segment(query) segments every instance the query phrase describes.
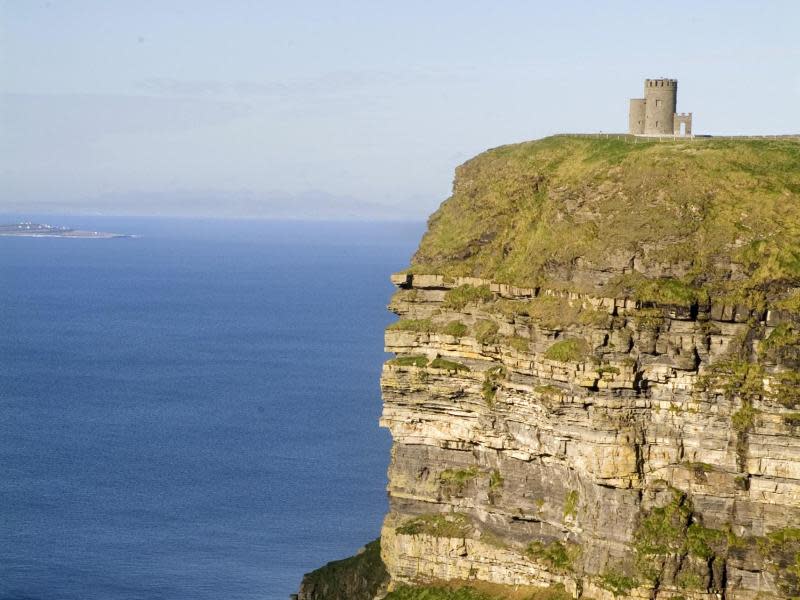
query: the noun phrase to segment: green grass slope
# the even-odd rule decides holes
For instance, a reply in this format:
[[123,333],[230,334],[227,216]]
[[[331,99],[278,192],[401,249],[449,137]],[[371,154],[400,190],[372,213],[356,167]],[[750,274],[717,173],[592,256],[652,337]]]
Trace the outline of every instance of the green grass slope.
[[411,272],[478,277],[529,287],[545,286],[603,295],[632,295],[642,299],[687,305],[715,294],[753,303],[800,285],[800,143],[796,140],[756,140],[718,139],[636,143],[620,139],[558,136],[489,150],[458,167],[452,196],[430,217],[429,227],[412,262]]

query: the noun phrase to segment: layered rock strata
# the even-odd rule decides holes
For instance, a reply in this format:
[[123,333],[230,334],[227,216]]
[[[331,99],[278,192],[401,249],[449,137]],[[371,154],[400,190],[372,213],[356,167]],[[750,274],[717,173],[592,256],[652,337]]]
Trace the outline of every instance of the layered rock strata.
[[401,319],[386,331],[386,350],[397,355],[384,366],[381,381],[384,403],[382,422],[394,438],[389,475],[390,512],[382,530],[382,556],[394,584],[476,579],[511,585],[559,585],[578,598],[788,598],[800,595],[800,413],[792,342],[779,357],[769,351],[793,321],[792,313],[709,302],[677,306],[497,284],[489,280],[403,273],[392,277],[399,289],[389,306]]

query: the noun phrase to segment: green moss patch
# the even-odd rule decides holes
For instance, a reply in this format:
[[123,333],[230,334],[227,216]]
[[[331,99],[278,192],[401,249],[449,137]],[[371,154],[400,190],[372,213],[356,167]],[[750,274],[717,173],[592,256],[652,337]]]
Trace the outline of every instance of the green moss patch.
[[441,333],[452,336],[457,337],[462,337],[467,334],[468,329],[466,325],[461,322],[457,320],[449,321],[445,326],[440,329]]
[[577,514],[577,510],[579,499],[579,494],[577,490],[571,490],[566,496],[564,502],[563,514],[565,518],[574,518]]
[[627,596],[638,584],[635,578],[627,576],[622,573],[613,570],[609,570],[600,575],[599,582],[600,586],[612,592],[613,596]]
[[698,381],[697,390],[708,392],[718,390],[729,400],[739,399],[753,401],[761,398],[764,394],[764,368],[759,364],[735,358],[728,358],[712,365],[709,369]]
[[549,360],[553,360],[559,362],[579,362],[586,359],[589,354],[589,350],[587,342],[582,339],[566,339],[554,343],[545,352],[544,357]]
[[[734,548],[745,551],[754,543],[744,538],[737,538],[731,531],[704,527],[694,514],[691,500],[688,496],[671,487],[672,500],[664,506],[654,508],[642,517],[633,535],[633,542],[636,553],[636,565],[639,575],[644,579],[652,582],[660,580],[665,573],[681,565],[675,581],[680,588],[690,590],[704,588],[712,577],[712,585],[719,586],[722,582],[717,579],[711,566],[722,564],[727,560],[730,551]],[[700,466],[703,472],[708,470]]]
[[428,366],[428,360],[426,356],[422,355],[412,355],[410,356],[404,356],[395,358],[388,361],[388,364],[395,366],[408,367],[415,367],[422,368]]
[[708,303],[708,293],[702,289],[673,278],[661,278],[659,279],[644,279],[636,286],[633,294],[636,299],[644,304],[675,306],[688,308],[701,302]]
[[800,290],[795,290],[779,300],[775,304],[776,308],[792,313],[793,315],[800,316]]
[[460,512],[446,515],[438,514],[431,514],[423,515],[410,519],[396,529],[396,534],[407,535],[418,535],[423,534],[438,537],[462,538],[467,536],[470,532],[472,527],[469,518]]
[[745,401],[742,405],[731,417],[731,423],[736,431],[744,433],[749,432],[753,427],[755,423],[755,419],[757,412],[749,401]]
[[674,500],[664,507],[655,508],[641,520],[633,539],[637,551],[643,555],[663,555],[673,553],[679,553],[683,547],[686,533],[692,513],[692,509],[685,496],[679,492],[674,491]]
[[434,328],[430,319],[401,319],[387,326],[387,329],[400,331],[421,332],[425,333],[432,332]]
[[493,406],[497,390],[499,389],[501,380],[506,377],[507,373],[503,366],[489,368],[484,374],[484,380],[481,389],[481,395],[488,406]]
[[800,427],[800,412],[792,412],[794,413],[789,413],[782,416],[783,419],[786,424],[793,427]]
[[491,491],[497,491],[502,488],[504,483],[504,479],[499,469],[495,469],[491,471],[489,481],[489,487]]
[[632,315],[632,320],[637,329],[648,331],[657,331],[663,326],[665,319],[664,310],[657,308],[646,308],[635,311]]
[[772,398],[787,408],[800,408],[800,372],[792,371],[779,373],[775,377],[775,387]]
[[771,533],[757,540],[759,549],[769,565],[772,572],[776,575],[779,589],[788,597],[794,598],[800,596],[800,528],[794,527],[787,527]]
[[720,530],[704,527],[696,523],[691,523],[686,531],[686,537],[685,548],[689,554],[700,558],[704,560],[708,560],[717,555],[724,555],[727,549],[728,537],[726,533]]
[[499,340],[498,332],[499,330],[499,325],[495,322],[491,320],[479,320],[474,327],[474,335],[476,340],[481,344],[496,344]]
[[452,372],[469,372],[470,368],[461,363],[444,359],[440,357],[437,357],[428,365],[432,368],[446,370]]
[[531,543],[526,547],[525,554],[530,558],[536,561],[541,562],[557,572],[564,573],[572,570],[574,562],[580,552],[580,548],[575,544],[567,544],[557,541],[544,542],[536,541]]
[[441,472],[439,477],[439,481],[445,491],[449,495],[461,496],[469,483],[477,479],[480,472],[477,467],[473,466],[465,469],[447,469]]
[[463,285],[447,291],[444,297],[443,307],[454,310],[461,310],[469,304],[474,304],[485,303],[493,300],[494,295],[486,285],[481,286]]
[[519,352],[528,352],[530,349],[530,339],[519,336],[514,336],[506,339],[507,345]]
[[777,326],[762,343],[759,349],[760,354],[764,359],[781,364],[788,364],[795,365],[800,364],[800,329],[791,324],[784,323]]

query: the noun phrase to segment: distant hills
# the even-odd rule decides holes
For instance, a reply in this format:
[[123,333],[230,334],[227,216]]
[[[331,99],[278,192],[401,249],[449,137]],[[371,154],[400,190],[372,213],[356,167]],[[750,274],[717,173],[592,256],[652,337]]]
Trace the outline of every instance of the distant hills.
[[58,199],[51,201],[18,201],[0,202],[0,210],[9,213],[30,213],[87,214],[113,216],[141,216],[250,218],[300,220],[423,220],[425,216],[412,206],[385,205],[319,191],[309,191],[295,194],[283,192],[227,191],[209,190],[203,191],[179,190],[166,192],[137,191],[105,194],[73,201]]

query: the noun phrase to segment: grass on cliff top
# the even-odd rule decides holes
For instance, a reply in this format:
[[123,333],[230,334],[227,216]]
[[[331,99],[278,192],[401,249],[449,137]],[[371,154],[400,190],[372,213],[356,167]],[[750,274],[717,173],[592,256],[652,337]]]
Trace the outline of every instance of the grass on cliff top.
[[688,304],[703,298],[707,292],[717,296],[800,283],[800,142],[789,140],[707,140],[633,143],[599,138],[553,137],[492,149],[458,167],[452,196],[430,217],[427,231],[412,261],[412,272],[479,277],[525,286],[544,286],[598,293],[595,282],[575,279],[576,269],[630,268],[647,275],[638,281],[618,282],[630,296]]
[[461,310],[469,304],[473,303],[477,304],[491,301],[495,296],[486,285],[476,287],[469,285],[463,285],[450,290],[445,295],[442,307],[456,310]]
[[453,372],[461,372],[459,371],[469,372],[470,368],[463,364],[455,361],[451,361],[437,356],[430,364],[430,368],[446,370]]
[[428,366],[428,360],[426,356],[422,355],[410,355],[395,358],[388,361],[388,364],[395,366],[400,366],[404,367],[411,366],[421,368]]
[[427,333],[433,331],[434,328],[430,319],[401,319],[391,324],[386,328],[389,330],[406,331],[420,333]]
[[562,586],[556,586],[548,588],[540,588],[519,585],[511,586],[479,581],[459,581],[455,580],[426,586],[401,586],[386,596],[385,600],[570,600],[572,596],[566,592]]

